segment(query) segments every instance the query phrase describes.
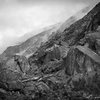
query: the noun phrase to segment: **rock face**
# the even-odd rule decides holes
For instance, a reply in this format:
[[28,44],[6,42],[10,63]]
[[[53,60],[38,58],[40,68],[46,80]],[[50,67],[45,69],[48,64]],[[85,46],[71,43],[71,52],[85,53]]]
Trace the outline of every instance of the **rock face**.
[[88,14],[78,21],[73,24],[69,27],[64,30],[57,33],[48,40],[47,42],[40,46],[40,48],[30,57],[28,59],[24,56],[15,55],[0,64],[0,99],[3,100],[91,100],[100,99],[100,29],[99,31],[100,23],[100,3],[94,7]]

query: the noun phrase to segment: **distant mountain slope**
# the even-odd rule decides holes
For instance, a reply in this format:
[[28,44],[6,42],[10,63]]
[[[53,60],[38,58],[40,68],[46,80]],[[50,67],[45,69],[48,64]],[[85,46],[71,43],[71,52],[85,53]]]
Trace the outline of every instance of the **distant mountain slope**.
[[52,33],[53,32],[54,32],[58,29],[59,25],[58,24],[53,26],[52,26],[48,28],[46,28],[46,30],[34,36],[33,36],[24,42],[21,43],[21,44],[13,46],[8,47],[1,55],[0,58],[4,60],[8,59],[7,58],[17,54],[18,55],[22,55],[27,57],[34,53],[40,46],[41,45],[47,41],[49,37]]

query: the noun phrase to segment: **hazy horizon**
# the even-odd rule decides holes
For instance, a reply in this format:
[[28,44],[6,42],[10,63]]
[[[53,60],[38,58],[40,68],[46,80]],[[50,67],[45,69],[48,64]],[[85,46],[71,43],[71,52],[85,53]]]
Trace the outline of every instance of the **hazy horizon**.
[[99,1],[97,0],[0,0],[0,45],[1,51],[5,49],[7,47],[14,44],[16,41],[17,40],[27,33],[38,30],[42,28],[47,27],[54,24],[61,22],[68,19],[70,17],[82,9],[90,5],[94,4]]

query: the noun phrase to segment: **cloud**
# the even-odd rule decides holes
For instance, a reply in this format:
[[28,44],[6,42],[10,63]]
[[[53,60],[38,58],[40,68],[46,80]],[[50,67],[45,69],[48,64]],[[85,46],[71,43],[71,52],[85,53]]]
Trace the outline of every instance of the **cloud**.
[[[2,34],[7,34],[8,37],[14,36],[26,33],[31,31],[35,29],[37,29],[48,26],[49,25],[57,23],[61,21],[65,20],[84,7],[86,6],[83,4],[79,4],[75,5],[71,4],[67,4],[67,7],[66,4],[60,5],[60,4],[58,5],[39,5],[38,7],[38,5],[31,7],[33,6],[29,7],[24,6],[26,7],[15,6],[14,8],[10,7],[5,8],[1,10],[0,15],[0,31],[2,31]],[[71,8],[74,6],[74,9]]]
[[19,3],[26,4],[33,4],[46,3],[63,3],[61,2],[65,3],[69,3],[67,2],[74,3],[84,3],[88,4],[86,3],[90,4],[96,2],[100,2],[100,0],[13,0]]
[[14,5],[18,4],[19,6],[19,4],[24,5],[28,5],[26,6],[30,5],[28,6],[33,5],[37,5],[41,4],[39,5],[44,4],[56,4],[63,3],[67,4],[68,2],[71,3],[76,3],[74,4],[80,3],[91,4],[96,2],[100,2],[100,0],[0,0],[0,4],[1,6],[4,5],[2,6],[7,5],[5,6],[10,5]]

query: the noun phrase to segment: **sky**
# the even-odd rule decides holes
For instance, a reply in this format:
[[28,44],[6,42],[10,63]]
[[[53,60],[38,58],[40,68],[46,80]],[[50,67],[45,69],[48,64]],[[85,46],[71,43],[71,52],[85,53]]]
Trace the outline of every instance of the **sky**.
[[[94,4],[100,0],[0,0],[0,50],[2,51],[7,47],[11,45],[14,45],[15,42],[24,35],[27,34],[28,34],[33,31],[35,31],[48,26],[51,25],[61,22],[68,19],[70,17],[79,11],[87,6]],[[33,32],[34,34],[32,35],[35,35],[35,33]]]

